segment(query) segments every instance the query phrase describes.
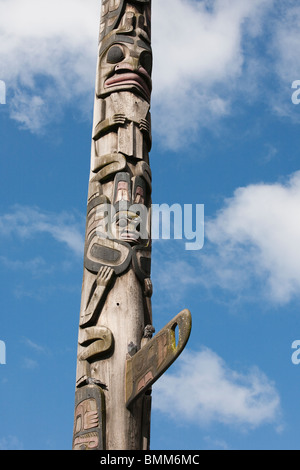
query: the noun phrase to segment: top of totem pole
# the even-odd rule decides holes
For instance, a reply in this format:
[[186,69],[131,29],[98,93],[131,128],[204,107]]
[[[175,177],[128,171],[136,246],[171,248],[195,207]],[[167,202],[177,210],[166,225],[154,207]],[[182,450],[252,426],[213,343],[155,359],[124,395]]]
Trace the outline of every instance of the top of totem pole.
[[124,91],[130,91],[136,93],[144,98],[148,102],[150,102],[152,87],[151,77],[152,71],[151,26],[151,0],[103,0],[102,7],[100,28],[98,73],[96,89],[97,98],[103,98],[115,92]]
[[99,41],[101,42],[105,36],[107,36],[111,31],[115,29],[118,22],[122,14],[127,3],[135,5],[140,5],[144,6],[148,4],[149,6],[149,17],[150,15],[151,0],[102,0],[101,19],[100,28],[100,32]]

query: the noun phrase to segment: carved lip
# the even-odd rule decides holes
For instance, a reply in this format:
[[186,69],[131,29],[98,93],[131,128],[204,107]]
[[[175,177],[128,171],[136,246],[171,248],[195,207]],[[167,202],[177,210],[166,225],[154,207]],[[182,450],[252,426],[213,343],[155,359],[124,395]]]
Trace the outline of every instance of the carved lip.
[[122,73],[117,73],[112,76],[105,81],[105,87],[108,88],[116,86],[133,85],[140,89],[144,94],[150,101],[151,92],[151,88],[150,81],[145,75],[145,80],[141,74],[133,72],[124,72]]
[[126,231],[121,232],[120,237],[122,240],[126,241],[130,241],[135,243],[139,243],[140,237],[139,233],[131,231],[126,230]]

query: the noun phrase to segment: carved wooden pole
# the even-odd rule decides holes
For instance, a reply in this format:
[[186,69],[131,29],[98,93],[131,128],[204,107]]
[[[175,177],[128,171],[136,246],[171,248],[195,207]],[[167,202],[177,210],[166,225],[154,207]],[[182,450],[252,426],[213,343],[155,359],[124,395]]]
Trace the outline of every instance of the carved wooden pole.
[[[183,311],[159,333],[152,338],[153,332],[151,306],[152,285],[150,278],[151,248],[151,172],[149,164],[149,153],[151,146],[151,130],[150,109],[152,60],[151,41],[151,0],[102,0],[100,31],[93,127],[91,165],[88,197],[83,280],[79,330],[73,441],[73,449],[78,450],[149,450],[151,401],[151,386],[176,358],[184,348],[190,332],[191,322],[189,311]],[[176,345],[175,327],[179,328],[179,341]]]

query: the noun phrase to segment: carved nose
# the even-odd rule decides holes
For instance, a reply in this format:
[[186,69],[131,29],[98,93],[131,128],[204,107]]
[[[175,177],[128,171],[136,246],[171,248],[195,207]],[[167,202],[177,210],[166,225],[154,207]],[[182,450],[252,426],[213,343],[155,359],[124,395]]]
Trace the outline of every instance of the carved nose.
[[115,68],[115,71],[130,70],[132,71],[133,70],[133,66],[132,68],[131,64],[127,63],[120,63],[122,64],[117,64]]
[[117,72],[121,72],[125,70],[128,70],[133,72],[138,71],[139,67],[140,67],[138,59],[133,59],[132,61],[128,62],[123,62],[119,64],[116,65],[115,70]]

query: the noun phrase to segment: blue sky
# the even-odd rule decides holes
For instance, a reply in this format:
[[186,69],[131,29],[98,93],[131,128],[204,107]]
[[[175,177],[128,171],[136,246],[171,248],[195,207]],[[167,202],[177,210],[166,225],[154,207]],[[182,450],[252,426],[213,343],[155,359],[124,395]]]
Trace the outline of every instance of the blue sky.
[[[151,449],[298,449],[300,366],[292,363],[292,343],[300,338],[300,185],[299,144],[300,106],[292,102],[293,82],[300,79],[299,32],[300,6],[296,0],[153,0],[153,41],[154,61],[152,107],[153,141],[151,164],[153,175],[153,203],[205,204],[205,244],[200,251],[186,251],[184,240],[156,240],[153,245],[152,266],[154,325],[158,331],[183,308],[190,308],[193,320],[192,334],[185,351],[153,388]],[[72,437],[77,338],[83,265],[82,255],[90,158],[92,115],[100,8],[100,0],[0,0],[0,79],[6,83],[6,104],[0,104],[0,149],[1,153],[0,220],[1,323],[0,338],[6,344],[6,364],[0,364],[0,449],[70,449]]]

